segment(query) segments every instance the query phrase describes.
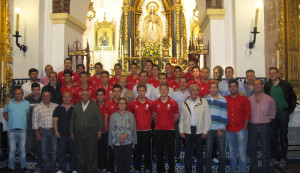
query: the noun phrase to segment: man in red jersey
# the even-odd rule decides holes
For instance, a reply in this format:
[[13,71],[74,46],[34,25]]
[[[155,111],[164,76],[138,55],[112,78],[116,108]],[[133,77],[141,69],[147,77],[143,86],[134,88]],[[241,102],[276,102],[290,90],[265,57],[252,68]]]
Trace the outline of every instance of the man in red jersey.
[[174,74],[175,76],[174,80],[173,80],[168,83],[169,87],[173,88],[174,91],[178,91],[180,87],[179,83],[180,79],[182,76],[182,70],[180,66],[175,66],[174,70]]
[[136,63],[132,63],[130,66],[130,68],[131,76],[130,74],[127,78],[127,88],[131,90],[133,89],[134,85],[136,85],[140,83],[140,80],[138,72],[138,65]]
[[[107,129],[109,129],[109,124],[110,116],[114,113],[118,111],[118,102],[119,98],[121,98],[122,89],[120,85],[119,84],[115,84],[113,87],[113,93],[112,91],[113,97],[113,98],[107,102],[105,103],[105,107],[106,105],[108,115],[107,120]],[[114,158],[113,151],[111,147],[108,147],[108,159],[107,172],[114,172]]]
[[62,96],[63,94],[63,93],[68,91],[69,92],[73,95],[75,91],[75,90],[78,86],[77,85],[73,85],[72,80],[72,71],[68,70],[65,70],[63,76],[64,76],[65,84],[66,85],[62,85],[60,89],[61,93]]
[[120,78],[122,75],[121,76],[122,71],[122,67],[121,64],[118,63],[114,65],[114,70],[115,76],[110,79],[109,81],[110,85],[114,86],[112,85],[117,84],[118,84],[118,82]]
[[175,74],[174,76],[172,65],[169,63],[168,62],[165,66],[165,71],[167,75],[167,84],[169,85],[171,81],[175,80]]
[[192,68],[192,70],[193,78],[190,79],[188,85],[188,87],[193,84],[196,84],[200,82],[201,80],[201,71],[200,67],[196,66]]
[[102,171],[102,172],[106,172],[107,170],[107,160],[108,142],[108,135],[107,130],[108,122],[107,124],[108,118],[108,113],[107,108],[105,105],[105,91],[102,89],[98,89],[97,92],[97,104],[99,108],[102,118],[103,122],[102,137],[99,141],[98,150],[98,169]]
[[157,145],[157,173],[165,173],[165,168],[164,153],[168,153],[169,164],[169,168],[168,173],[175,173],[174,151],[175,145],[175,123],[179,118],[179,108],[177,102],[172,99],[168,96],[169,88],[167,84],[162,84],[159,86],[161,97],[154,101],[153,106],[153,112],[155,116],[156,121],[155,128],[155,134]]
[[65,58],[64,63],[64,70],[58,73],[58,80],[57,82],[62,85],[65,85],[65,82],[63,74],[65,70],[69,70],[71,71],[73,75],[72,76],[72,81],[74,85],[78,85],[79,81],[80,83],[79,75],[75,72],[72,70],[72,59],[70,58]]
[[188,63],[188,71],[182,75],[184,76],[182,77],[186,77],[188,80],[189,82],[193,77],[193,75],[192,70],[194,66],[195,68],[196,64],[194,60],[189,60]]
[[85,72],[81,72],[80,77],[80,79],[81,85],[76,88],[74,92],[73,98],[73,102],[75,102],[76,103],[81,101],[82,100],[81,95],[82,90],[85,89],[89,90],[90,92],[90,98],[91,100],[95,100],[96,98],[96,93],[95,88],[88,84],[88,73],[84,71]]
[[150,84],[152,84],[156,89],[159,85],[159,79],[160,69],[158,65],[154,64],[152,68],[152,75],[151,79],[149,75],[148,82]]
[[147,71],[149,78],[150,79],[154,78],[153,77],[152,71],[153,63],[151,60],[147,60],[145,63],[145,71]]
[[[207,67],[203,67],[201,71],[201,73],[199,67],[194,67],[193,70],[194,80],[190,81],[188,85],[188,87],[193,84],[197,84],[198,85],[200,89],[199,96],[201,98],[203,98],[210,94],[210,89],[209,89],[211,81],[209,78],[210,74],[210,69]],[[200,77],[200,73],[202,74],[202,77]]]
[[142,156],[144,153],[144,159],[145,171],[143,172],[148,172],[150,173],[152,169],[151,152],[151,130],[152,108],[152,101],[145,96],[147,91],[147,87],[143,84],[139,84],[136,88],[137,88],[137,92],[138,96],[136,99],[131,101],[130,108],[135,117],[137,134],[137,144],[134,150],[134,167],[136,171],[141,171]]
[[103,69],[103,65],[99,62],[97,62],[94,66],[95,70],[95,74],[89,78],[89,84],[93,86],[95,88],[97,88],[101,83],[101,73]]
[[105,100],[105,102],[109,101],[110,95],[112,93],[112,89],[113,89],[112,85],[110,85],[109,80],[109,72],[107,71],[102,71],[101,74],[101,84],[95,88],[98,89],[100,88],[104,90],[106,95]]

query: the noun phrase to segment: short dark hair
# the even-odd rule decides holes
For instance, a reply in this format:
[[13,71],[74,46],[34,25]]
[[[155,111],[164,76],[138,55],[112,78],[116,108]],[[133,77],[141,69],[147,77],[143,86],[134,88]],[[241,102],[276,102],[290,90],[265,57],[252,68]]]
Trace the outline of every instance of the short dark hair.
[[122,67],[120,63],[116,63],[114,66],[114,68],[118,66],[122,68]]
[[57,76],[57,72],[53,71],[52,72],[51,71],[49,75],[54,74]]
[[255,71],[251,69],[250,69],[246,71],[246,74],[252,72],[254,75],[255,73]]
[[271,67],[270,66],[269,71],[272,70],[277,70],[275,71],[279,72],[279,69],[276,67]]
[[150,60],[146,60],[145,65],[147,63],[151,63],[152,67],[153,66],[153,62]]
[[160,90],[162,86],[166,86],[169,90],[169,86],[166,84],[161,84],[160,86],[159,84],[159,88]]
[[113,89],[118,88],[121,90],[122,90],[122,87],[118,84],[114,84],[113,87]]
[[31,89],[38,87],[40,87],[40,84],[38,83],[34,83],[31,85]]
[[166,62],[165,67],[168,65],[172,66],[171,63],[167,63]]
[[14,92],[17,90],[22,90],[23,95],[24,93],[24,92],[22,88],[20,87],[22,86],[18,86],[14,88]]
[[211,82],[209,86],[209,88],[210,88],[212,84],[216,84],[217,85],[217,89],[218,87],[219,89],[218,84],[217,82]]
[[68,60],[72,62],[72,58],[67,57],[67,58],[64,59],[64,63],[65,62]]
[[33,72],[37,72],[38,74],[38,70],[34,68],[30,68],[32,69],[29,69],[29,74],[31,74]]
[[103,68],[103,67],[102,63],[98,62],[94,65],[94,67],[99,66],[102,68]]
[[88,76],[90,75],[85,71],[84,71],[80,73],[80,78],[82,74],[86,74]]
[[231,69],[233,73],[234,71],[233,67],[229,66],[228,65],[225,69],[226,72],[227,69]]
[[200,67],[196,66],[195,65],[192,69],[192,71],[197,68],[197,70],[198,68],[200,72],[201,71]]
[[228,82],[228,88],[232,82],[233,83],[237,84],[238,87],[239,85],[239,84],[237,80],[235,79],[230,79]]
[[147,90],[147,89],[146,85],[142,84],[138,84],[137,86],[137,90],[140,88],[145,88],[146,92]]
[[167,74],[165,73],[161,73],[160,72],[159,77],[161,76],[165,76],[167,79]]
[[51,89],[48,87],[43,87],[41,93],[41,95],[45,92],[51,93],[50,94],[52,98],[52,94],[53,94]]
[[181,79],[185,79],[187,83],[188,81],[187,77],[182,76],[182,77],[179,78],[179,83]]
[[77,64],[76,67],[77,70],[79,67],[83,67],[84,70],[85,68],[86,67],[82,64]]
[[191,62],[197,63],[194,61],[196,60],[191,59],[190,60],[189,58],[188,63]]
[[178,70],[182,71],[182,68],[179,66],[175,66],[174,68],[174,72],[176,69],[180,69]]
[[147,77],[148,76],[148,72],[144,70],[143,70],[138,74],[141,75],[142,73],[146,73]]
[[160,70],[160,68],[157,64],[153,64],[152,69],[155,67],[159,68],[157,69]]
[[202,70],[205,69],[209,70],[210,72],[210,68],[206,67],[203,67]]
[[66,73],[67,74],[70,74],[70,76],[73,76],[73,74],[71,70],[65,70],[63,74],[64,77]]
[[109,77],[109,72],[107,71],[102,71],[101,73],[101,77],[103,74],[107,74]]
[[138,67],[138,64],[134,62],[130,64],[130,67],[134,65]]
[[71,61],[72,63],[72,58],[65,58],[64,63],[67,61]]
[[105,90],[101,88],[100,87],[97,91],[97,94],[99,92],[103,92],[104,96],[105,94]]

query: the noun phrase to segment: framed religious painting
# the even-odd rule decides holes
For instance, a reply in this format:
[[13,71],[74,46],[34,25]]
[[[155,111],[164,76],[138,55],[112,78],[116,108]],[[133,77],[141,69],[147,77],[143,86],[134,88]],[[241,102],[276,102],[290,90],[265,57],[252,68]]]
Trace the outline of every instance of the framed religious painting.
[[104,19],[102,22],[98,22],[98,20],[95,24],[95,50],[114,50],[116,46],[115,45],[115,37],[116,25],[114,21],[109,22],[105,19],[107,18],[105,16]]

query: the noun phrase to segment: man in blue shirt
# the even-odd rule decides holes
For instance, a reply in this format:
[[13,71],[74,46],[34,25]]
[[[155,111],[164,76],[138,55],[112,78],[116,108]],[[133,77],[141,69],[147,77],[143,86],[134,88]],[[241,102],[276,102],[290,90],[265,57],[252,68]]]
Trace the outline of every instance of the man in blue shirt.
[[16,147],[17,143],[18,145],[20,153],[19,159],[20,157],[20,168],[21,168],[23,172],[27,172],[26,165],[26,155],[25,150],[26,140],[27,118],[28,120],[30,110],[30,106],[29,102],[23,99],[24,91],[20,88],[16,88],[14,91],[14,99],[13,99],[7,104],[5,106],[3,115],[5,119],[8,123],[7,127],[8,129],[8,136],[9,150],[8,167],[8,171],[6,172],[14,172],[14,163],[15,157]]
[[[219,94],[224,97],[231,94],[228,87],[228,81],[235,78],[232,76],[234,75],[234,71],[232,67],[230,66],[229,66],[225,68],[225,78],[227,79],[220,81],[222,82],[219,82],[218,86],[219,90]],[[239,85],[237,86],[239,86],[238,91],[240,95],[245,95],[245,91],[244,86],[242,82],[238,80]]]

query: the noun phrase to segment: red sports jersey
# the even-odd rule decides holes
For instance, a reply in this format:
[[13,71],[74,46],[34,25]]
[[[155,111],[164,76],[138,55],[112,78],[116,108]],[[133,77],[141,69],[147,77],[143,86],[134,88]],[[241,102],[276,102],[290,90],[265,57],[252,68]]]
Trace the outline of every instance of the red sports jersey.
[[[81,95],[81,91],[84,90],[80,87],[82,86],[79,86],[75,89],[73,97],[73,101],[72,102],[76,103],[81,101],[82,100]],[[95,88],[90,85],[88,85],[87,89],[89,90],[91,95],[90,96],[91,99],[96,99],[96,92]]]
[[[64,71],[62,71],[58,73],[57,78],[58,79],[57,82],[62,85],[65,85],[65,80],[63,76]],[[79,75],[75,72],[72,70],[72,75],[73,73],[72,78],[72,82],[75,83],[75,82],[79,84],[78,85],[80,84]]]
[[132,75],[129,75],[127,78],[127,88],[131,90],[133,90],[133,87],[141,82],[140,81],[139,75],[137,78],[133,79]]
[[152,79],[148,79],[148,83],[151,84],[156,88],[160,85],[159,82],[160,81],[153,78]]
[[105,102],[109,101],[110,95],[112,94],[113,86],[109,84],[109,87],[106,89],[104,88],[102,84],[100,84],[96,89],[96,91],[101,88],[102,89],[105,91]]
[[175,75],[173,73],[170,78],[169,76],[167,79],[167,83],[169,86],[169,83],[175,80]]
[[100,111],[103,123],[103,127],[102,132],[104,132],[108,129],[105,129],[105,115],[108,115],[108,113],[106,105],[105,104],[102,106],[98,105],[98,107]]
[[198,85],[200,90],[199,95],[200,98],[202,98],[206,95],[210,94],[209,86],[210,86],[211,81],[210,79],[208,83],[203,83],[202,81],[198,82],[197,82],[193,80],[188,83],[188,88],[191,86],[189,85],[196,84]]
[[179,83],[175,82],[175,80],[171,81],[168,83],[169,88],[170,87],[173,88],[174,92],[175,91],[180,88],[180,87]]
[[[60,89],[61,93],[62,96],[63,94],[63,93],[68,91],[69,92],[71,93],[74,98],[74,93],[75,91],[78,86],[77,85],[73,85],[69,88],[64,85],[62,85]],[[75,104],[75,102],[73,98],[72,100],[72,104]]]
[[136,130],[143,131],[151,130],[151,126],[152,108],[153,102],[147,98],[146,97],[146,102],[144,103],[139,102],[138,98],[136,99],[131,101],[130,108],[131,111],[135,117],[136,125]]
[[174,130],[175,128],[175,120],[174,115],[179,115],[179,108],[177,102],[172,99],[169,97],[167,101],[167,102],[164,103],[161,101],[161,97],[159,98],[153,102],[153,113],[156,114],[156,120],[155,129],[158,130]]
[[98,88],[99,85],[101,85],[101,78],[102,77],[98,78],[94,75],[90,77],[89,80],[89,84],[95,88]]
[[111,86],[112,85],[113,87],[113,85],[118,84],[118,80],[120,80],[118,78],[114,76],[115,77],[110,78],[109,82]]
[[153,74],[152,74],[148,76],[148,80],[151,79],[153,79]]
[[188,80],[189,81],[193,80],[194,76],[193,78],[192,72],[191,74],[189,70],[188,72],[184,73],[183,76],[184,78],[185,76]]

